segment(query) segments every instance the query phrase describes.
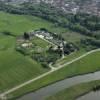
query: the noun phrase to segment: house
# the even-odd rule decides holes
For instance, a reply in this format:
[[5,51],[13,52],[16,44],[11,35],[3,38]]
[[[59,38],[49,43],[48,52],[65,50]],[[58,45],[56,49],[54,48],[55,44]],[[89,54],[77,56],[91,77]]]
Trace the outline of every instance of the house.
[[53,38],[49,32],[41,31],[36,31],[35,36],[39,37],[40,38],[44,38],[48,40],[53,39]]
[[29,48],[33,46],[33,44],[31,43],[23,43],[21,46],[25,48]]
[[51,40],[54,38],[51,36],[49,37],[45,37],[46,39]]
[[36,36],[43,39],[44,37],[44,36],[40,34],[36,34]]

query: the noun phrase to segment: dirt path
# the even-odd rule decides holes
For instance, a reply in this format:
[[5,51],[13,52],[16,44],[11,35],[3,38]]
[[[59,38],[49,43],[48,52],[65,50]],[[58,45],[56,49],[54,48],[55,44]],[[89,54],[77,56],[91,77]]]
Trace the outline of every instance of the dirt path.
[[[74,59],[74,60],[68,62],[62,65],[57,67],[58,68],[52,68],[50,71],[43,74],[39,76],[37,76],[37,77],[30,80],[19,85],[15,87],[13,87],[13,88],[8,90],[3,93],[0,94],[0,98],[1,100],[5,100],[6,95],[15,91],[33,82],[44,77],[45,76],[46,76],[60,69],[73,63],[77,61],[90,54],[95,52],[100,51],[100,49],[95,49],[97,50],[93,50],[89,52],[87,52],[87,53],[82,55],[82,56],[79,57]],[[51,67],[53,67],[52,65]]]

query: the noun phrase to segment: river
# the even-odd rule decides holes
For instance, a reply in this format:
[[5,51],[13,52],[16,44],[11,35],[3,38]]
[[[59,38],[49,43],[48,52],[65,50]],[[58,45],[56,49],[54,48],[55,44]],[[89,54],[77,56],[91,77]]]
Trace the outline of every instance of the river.
[[[65,79],[50,85],[42,88],[34,92],[29,93],[17,99],[18,100],[43,100],[47,97],[53,95],[58,92],[65,89],[66,88],[68,88],[72,86],[80,83],[87,82],[95,80],[100,80],[100,71],[98,72],[92,73],[84,75],[82,75],[74,77],[67,79]],[[80,100],[99,100],[97,99],[77,99]]]
[[85,95],[78,98],[77,100],[100,100],[100,91],[95,91],[97,92],[91,92]]

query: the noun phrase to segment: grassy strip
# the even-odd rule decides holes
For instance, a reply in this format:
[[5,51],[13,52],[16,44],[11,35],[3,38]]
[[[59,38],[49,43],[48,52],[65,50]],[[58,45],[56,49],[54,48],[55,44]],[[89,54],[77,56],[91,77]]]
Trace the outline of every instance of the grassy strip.
[[47,98],[46,100],[74,100],[79,97],[86,94],[87,93],[91,92],[95,86],[96,86],[100,85],[100,80],[96,80],[98,81],[93,81],[86,83],[82,83],[71,87],[59,92],[59,93],[56,94]]
[[12,98],[20,96],[31,91],[34,91],[42,87],[50,84],[63,79],[78,75],[83,74],[84,74],[97,71],[100,70],[100,61],[97,60],[100,59],[100,52],[96,52],[94,53],[93,53],[87,56],[82,59],[71,64],[67,66],[66,66],[63,68],[57,71],[52,73],[53,74],[48,75],[43,78],[41,78],[41,79],[34,82],[18,90],[17,90],[14,92],[8,95],[12,97]]
[[72,54],[65,56],[66,57],[57,61],[56,62],[53,66],[55,67],[59,67],[57,66],[62,65],[74,59],[75,59],[75,58],[80,56],[86,52],[84,49],[80,49],[82,50],[74,52]]
[[43,48],[47,48],[50,44],[47,42],[37,37],[34,37],[32,41],[34,45],[35,43],[35,45],[40,47]]

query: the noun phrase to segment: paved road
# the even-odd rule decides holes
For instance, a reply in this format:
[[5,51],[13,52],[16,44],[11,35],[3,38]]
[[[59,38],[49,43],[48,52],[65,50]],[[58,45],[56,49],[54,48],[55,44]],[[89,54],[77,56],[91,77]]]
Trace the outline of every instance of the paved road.
[[95,52],[100,51],[100,49],[95,49],[97,50],[93,50],[89,52],[87,52],[87,53],[82,55],[82,56],[79,57],[74,59],[74,60],[68,62],[62,65],[57,67],[58,68],[52,69],[50,71],[43,74],[37,77],[32,79],[17,86],[12,88],[12,89],[7,90],[9,91],[5,91],[5,92],[0,94],[0,96],[1,100],[3,100],[3,97],[4,99],[6,95],[15,91],[33,82],[44,77],[45,76],[46,76],[60,69],[73,63],[74,62],[75,62],[90,54]]

